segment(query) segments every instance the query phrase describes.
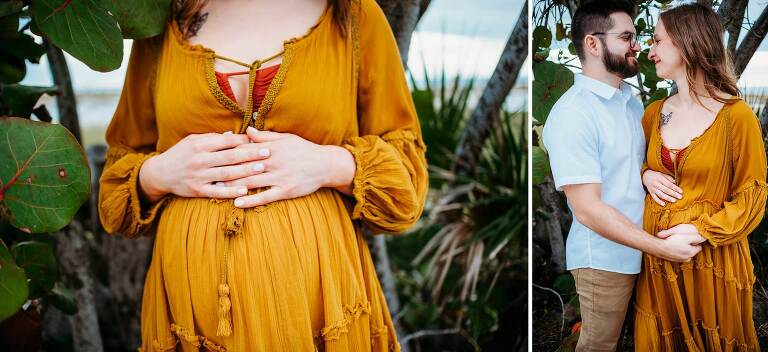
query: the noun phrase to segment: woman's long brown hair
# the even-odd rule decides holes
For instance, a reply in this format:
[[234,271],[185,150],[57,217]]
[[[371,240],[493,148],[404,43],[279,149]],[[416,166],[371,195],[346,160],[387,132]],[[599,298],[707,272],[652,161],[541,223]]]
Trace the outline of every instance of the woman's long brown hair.
[[[184,37],[188,37],[190,29],[194,23],[192,20],[201,10],[209,0],[173,0],[171,11],[173,19],[177,22]],[[328,0],[329,5],[332,7],[332,14],[334,21],[342,35],[346,36],[349,22],[350,0]]]
[[731,58],[729,53],[725,48],[723,39],[724,33],[724,28],[716,13],[709,7],[696,3],[677,6],[662,13],[660,17],[674,45],[679,49],[686,68],[686,79],[692,94],[701,105],[700,97],[706,95],[699,91],[700,84],[704,85],[707,95],[724,104],[731,99],[718,96],[718,90],[734,96],[741,96]]

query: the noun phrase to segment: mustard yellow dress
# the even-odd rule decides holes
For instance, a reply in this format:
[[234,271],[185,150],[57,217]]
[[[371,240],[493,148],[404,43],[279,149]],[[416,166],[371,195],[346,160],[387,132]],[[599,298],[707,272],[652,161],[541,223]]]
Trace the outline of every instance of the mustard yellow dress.
[[[662,207],[647,196],[645,200],[644,229],[652,234],[682,223],[692,223],[706,240],[701,251],[688,263],[673,263],[645,253],[636,289],[635,346],[636,351],[760,351],[752,316],[752,289],[755,278],[747,236],[757,227],[763,217],[766,203],[766,156],[758,120],[749,106],[742,100],[735,97],[720,110],[711,126],[699,137],[692,140],[673,176],[683,191],[683,199]],[[648,144],[646,164],[649,169],[670,174],[661,162],[660,113],[663,101],[652,103],[646,110],[643,119],[643,127]]]
[[[396,335],[361,229],[363,225],[382,232],[403,232],[420,218],[428,186],[424,144],[395,41],[384,15],[374,0],[352,0],[350,28],[343,37],[332,19],[330,7],[304,36],[285,41],[282,63],[258,111],[253,111],[251,100],[244,109],[223,94],[215,78],[214,63],[216,52],[184,41],[176,24],[170,22],[163,36],[134,43],[119,104],[107,132],[109,151],[100,186],[99,203],[101,220],[107,232],[133,237],[148,233],[156,235],[151,264],[146,278],[142,307],[142,351],[195,350],[232,351],[399,351]],[[154,154],[165,151],[189,134],[243,132],[249,123],[259,129],[296,134],[317,144],[345,146],[353,155],[356,163],[352,198],[326,188],[306,196],[244,210],[235,208],[230,200],[167,196],[154,205],[142,204],[137,191],[137,175],[142,162]],[[255,61],[250,71],[250,84],[261,61]]]

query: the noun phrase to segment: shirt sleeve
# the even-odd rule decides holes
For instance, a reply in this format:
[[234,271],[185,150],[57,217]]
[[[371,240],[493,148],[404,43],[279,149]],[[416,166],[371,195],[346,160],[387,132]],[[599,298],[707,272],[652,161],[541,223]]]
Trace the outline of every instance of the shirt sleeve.
[[139,170],[144,161],[155,154],[157,135],[152,86],[155,62],[162,36],[134,41],[131,51],[125,80],[115,113],[106,132],[106,139],[108,149],[105,166],[100,180],[99,201],[99,212],[102,225],[107,233],[119,233],[130,238],[137,237],[149,229],[165,199],[164,198],[154,204],[144,204],[139,196],[138,181]]
[[375,2],[363,0],[361,4],[359,23],[360,60],[358,90],[358,107],[359,135],[345,141],[344,147],[352,153],[356,163],[356,170],[353,183],[353,194],[355,201],[352,218],[362,220],[376,232],[403,232],[415,223],[422,213],[428,187],[428,178],[424,145],[414,104],[406,83],[404,71],[393,34],[382,11]]
[[735,104],[731,111],[731,118],[733,142],[733,177],[730,200],[724,203],[722,209],[712,215],[704,214],[693,222],[701,234],[711,245],[716,246],[732,244],[738,242],[747,236],[758,226],[764,215],[765,210],[767,190],[766,179],[766,156],[760,127],[757,117],[748,105],[742,101]]
[[558,191],[562,191],[562,186],[574,184],[602,183],[602,176],[599,152],[599,135],[593,121],[584,113],[580,111],[571,111],[566,115],[559,109],[553,109],[545,125],[543,135],[544,143],[548,153],[555,186]]

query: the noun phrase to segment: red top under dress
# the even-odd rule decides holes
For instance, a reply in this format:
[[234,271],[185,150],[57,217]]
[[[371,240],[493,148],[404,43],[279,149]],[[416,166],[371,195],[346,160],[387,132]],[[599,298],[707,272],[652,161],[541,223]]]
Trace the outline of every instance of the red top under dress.
[[673,162],[670,151],[668,148],[662,145],[661,150],[661,158],[663,166],[668,170],[673,173],[675,173],[675,165],[679,165],[687,148],[684,148],[678,151],[677,153],[675,162]]
[[[259,107],[263,100],[274,77],[280,66],[279,64],[256,70],[254,87],[252,93],[253,97],[252,98],[254,106],[253,110],[256,111]],[[228,73],[214,72],[219,85],[224,94],[234,101],[237,102],[229,82],[229,77],[234,75],[249,74],[248,70]]]

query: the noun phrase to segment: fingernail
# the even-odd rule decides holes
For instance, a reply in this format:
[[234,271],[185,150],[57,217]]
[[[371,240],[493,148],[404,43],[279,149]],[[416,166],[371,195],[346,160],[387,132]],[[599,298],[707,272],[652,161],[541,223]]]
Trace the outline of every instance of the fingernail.
[[234,205],[237,207],[242,207],[244,205],[244,201],[241,199],[237,199],[234,201]]
[[260,156],[264,156],[265,157],[270,155],[270,151],[269,150],[265,148],[266,149],[260,149],[258,152]]
[[261,163],[257,163],[252,166],[253,171],[260,172],[264,170],[264,165]]
[[247,126],[247,131],[250,132],[255,133],[259,131],[255,128],[251,126],[249,126],[248,128]]
[[230,131],[226,131],[226,132],[221,133],[227,135],[227,134],[231,134],[234,132]]
[[237,193],[241,195],[246,195],[248,192],[247,188],[241,188],[237,190]]

